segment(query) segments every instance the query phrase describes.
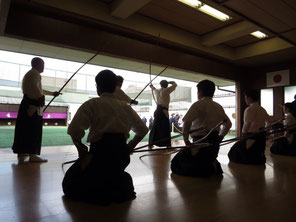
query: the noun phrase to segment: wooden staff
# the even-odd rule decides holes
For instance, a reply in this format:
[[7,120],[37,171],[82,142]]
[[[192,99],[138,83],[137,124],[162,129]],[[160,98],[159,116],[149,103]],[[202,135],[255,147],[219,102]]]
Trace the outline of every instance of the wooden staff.
[[[58,92],[59,94],[64,88],[77,73],[87,64],[100,53],[98,52],[94,55],[84,63],[81,67],[76,70],[78,71],[75,71],[72,75],[60,89]],[[43,110],[44,113],[45,111],[56,97],[55,95],[46,106]]]
[[155,79],[163,73],[168,67],[167,65],[162,71],[158,74],[144,87],[135,98],[135,99],[132,100],[136,100],[147,87],[148,86],[152,83],[154,79]]
[[[157,143],[164,141],[165,141],[169,138],[166,138],[158,140],[151,144],[148,144],[135,148],[134,151],[147,147],[151,145],[155,145]],[[190,130],[189,133],[192,133],[200,131],[206,129],[203,127],[198,128],[193,130]],[[172,137],[170,138],[172,139],[180,137],[184,134],[181,133]]]

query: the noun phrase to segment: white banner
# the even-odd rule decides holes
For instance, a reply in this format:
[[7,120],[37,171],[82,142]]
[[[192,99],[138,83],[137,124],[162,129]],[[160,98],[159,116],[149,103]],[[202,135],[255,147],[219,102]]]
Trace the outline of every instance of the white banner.
[[268,87],[285,86],[290,84],[290,71],[288,68],[287,70],[283,70],[272,72],[266,73],[266,86]]

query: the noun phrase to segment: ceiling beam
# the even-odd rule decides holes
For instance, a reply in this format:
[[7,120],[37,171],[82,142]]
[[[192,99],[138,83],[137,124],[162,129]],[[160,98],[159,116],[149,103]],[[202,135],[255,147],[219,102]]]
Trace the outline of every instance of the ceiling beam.
[[235,53],[237,59],[242,59],[263,54],[270,53],[289,48],[293,47],[293,45],[280,38],[276,37],[274,38],[269,39],[262,41],[261,41],[245,46],[244,46],[237,48]]
[[212,5],[214,5],[219,6],[237,16],[257,26],[258,27],[260,27],[260,31],[271,33],[272,35],[276,36],[284,41],[285,41],[290,44],[291,44],[291,47],[295,47],[296,45],[296,43],[275,32],[271,29],[264,25],[259,22],[261,21],[256,21],[234,9],[227,5],[228,1],[224,2],[220,2],[220,3],[213,0],[207,0],[205,1],[210,1]]
[[258,30],[258,28],[254,25],[247,21],[242,21],[218,30],[204,35],[201,37],[201,41],[203,45],[209,47],[217,45],[221,43],[235,39],[249,34],[253,32]]
[[0,0],[0,35],[3,35],[5,30],[7,18],[10,6],[11,0]]
[[152,0],[135,0],[137,1],[131,0],[116,0],[112,5],[111,11],[111,15],[117,18],[124,19],[128,18],[129,16],[133,14],[144,6]]

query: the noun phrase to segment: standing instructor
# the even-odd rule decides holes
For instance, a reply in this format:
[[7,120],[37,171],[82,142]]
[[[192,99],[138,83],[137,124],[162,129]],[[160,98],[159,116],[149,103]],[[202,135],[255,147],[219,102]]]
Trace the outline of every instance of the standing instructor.
[[[153,148],[153,145],[170,147],[171,146],[171,142],[170,127],[168,110],[170,101],[170,94],[176,89],[177,85],[173,80],[169,82],[163,79],[160,83],[161,87],[160,89],[156,89],[152,84],[150,86],[155,99],[156,105],[157,103],[157,108],[155,112],[154,113],[154,119],[153,123],[152,128],[149,135],[149,148]],[[169,83],[170,84],[172,85],[168,87]],[[158,141],[161,140],[161,142],[155,142]]]
[[14,142],[12,148],[13,152],[17,154],[18,159],[19,163],[24,162],[29,156],[29,162],[47,162],[47,160],[40,157],[41,146],[42,136],[42,125],[43,107],[45,104],[45,95],[57,96],[61,94],[58,92],[52,92],[42,89],[41,78],[41,74],[44,69],[44,62],[40,57],[36,57],[31,60],[32,69],[26,73],[22,81],[23,98],[20,105],[16,122]]

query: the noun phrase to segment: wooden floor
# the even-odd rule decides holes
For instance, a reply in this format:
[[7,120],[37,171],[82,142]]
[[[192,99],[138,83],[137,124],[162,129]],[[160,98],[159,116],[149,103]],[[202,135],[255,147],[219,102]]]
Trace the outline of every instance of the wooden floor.
[[105,207],[67,200],[63,196],[61,185],[64,174],[61,167],[62,162],[75,159],[77,155],[73,146],[53,147],[42,147],[43,156],[49,159],[49,163],[32,163],[17,165],[16,156],[8,149],[0,149],[0,221],[20,221],[24,222],[47,221],[53,222],[60,221],[104,221],[155,222],[220,221],[248,221],[252,222],[259,221],[277,222],[296,221],[296,158],[270,155],[267,151],[267,162],[265,166],[252,166],[229,163],[227,155],[230,145],[221,149],[219,157],[224,173],[224,177],[204,179],[183,177],[171,174],[170,169],[170,155],[144,157],[141,162],[139,158],[140,154],[132,154],[131,163],[127,170],[133,177],[137,198],[131,201],[120,204],[115,204]]

